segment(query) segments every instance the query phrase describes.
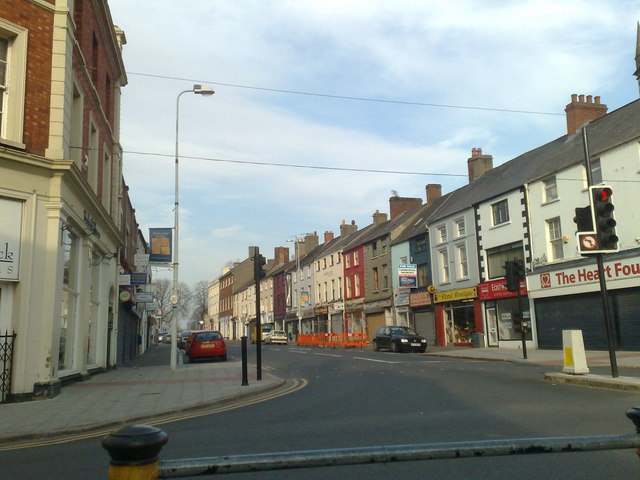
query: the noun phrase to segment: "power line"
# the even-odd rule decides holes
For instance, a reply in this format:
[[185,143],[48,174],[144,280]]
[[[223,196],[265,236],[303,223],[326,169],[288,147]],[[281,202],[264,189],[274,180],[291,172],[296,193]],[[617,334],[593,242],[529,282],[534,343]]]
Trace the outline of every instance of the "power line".
[[390,104],[445,108],[501,112],[539,115],[564,116],[564,113],[546,112],[521,110],[457,105],[442,104],[382,99],[341,95],[336,95],[319,93],[251,86],[218,82],[207,80],[200,80],[136,72],[127,72],[127,75],[135,75],[156,78],[185,81],[196,83],[198,82],[215,85],[237,88],[247,89],[297,95],[319,97],[337,99],[354,101],[384,103]]
[[[273,162],[266,162],[243,160],[236,160],[207,157],[179,155],[181,159],[197,160],[245,165],[252,165],[288,168],[309,169],[331,171],[337,171],[386,174],[403,175],[435,176],[446,177],[467,177],[468,173],[442,173],[426,172],[404,171],[341,167],[321,166]],[[170,158],[174,158],[175,154],[169,154],[123,150],[123,153],[145,156],[154,156]],[[636,180],[629,180],[619,179],[614,182],[621,183],[640,183]],[[489,171],[483,175],[489,177],[503,177]],[[578,181],[585,181],[581,178],[565,178],[557,180]]]

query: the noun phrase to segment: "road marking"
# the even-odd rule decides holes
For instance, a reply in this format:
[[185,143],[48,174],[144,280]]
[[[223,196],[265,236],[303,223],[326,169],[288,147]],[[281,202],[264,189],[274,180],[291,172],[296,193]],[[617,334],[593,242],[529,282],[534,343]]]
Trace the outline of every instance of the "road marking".
[[319,353],[314,353],[314,355],[321,356],[327,356],[331,357],[342,358],[342,355],[335,354]]
[[[276,390],[262,394],[258,393],[256,397],[252,397],[229,404],[211,408],[203,407],[198,411],[171,416],[166,416],[160,419],[145,421],[144,423],[148,425],[160,425],[193,418],[220,413],[252,405],[293,393],[306,387],[309,382],[303,378],[286,380],[287,386],[282,390]],[[116,431],[122,427],[122,425],[113,428],[67,436],[36,441],[20,443],[16,443],[0,446],[0,451],[7,451],[61,444],[97,437],[103,437]]]
[[292,349],[288,350],[293,353],[296,353],[305,354],[309,352],[304,350],[299,350]]
[[388,361],[384,360],[374,359],[362,357],[352,357],[355,359],[363,360],[367,361],[383,363],[392,364],[407,363],[405,362]]

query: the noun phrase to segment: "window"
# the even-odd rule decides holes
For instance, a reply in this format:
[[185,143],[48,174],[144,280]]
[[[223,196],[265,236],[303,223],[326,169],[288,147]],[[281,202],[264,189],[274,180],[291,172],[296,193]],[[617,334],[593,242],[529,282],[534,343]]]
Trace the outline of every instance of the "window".
[[444,243],[447,241],[447,237],[446,226],[440,226],[442,227],[437,227],[438,242],[440,243]]
[[548,235],[550,247],[550,256],[551,260],[563,259],[563,243],[561,229],[560,218],[556,217],[547,221],[547,225]]
[[27,47],[27,30],[0,18],[0,139],[3,143],[12,144],[23,148],[22,140],[23,134],[24,108]]
[[603,177],[601,167],[601,163],[600,159],[595,160],[591,161],[592,183],[594,185],[600,184],[603,183]]
[[325,258],[327,257],[323,258],[323,269],[326,269],[327,267],[327,258]]
[[558,193],[556,177],[554,176],[543,180],[544,194],[544,202],[550,202],[558,199]]
[[320,268],[320,266],[321,264],[319,259],[316,263],[316,271],[320,271],[321,266]]
[[463,279],[468,277],[468,273],[467,252],[465,243],[460,245],[456,246],[459,278]]
[[340,277],[338,277],[339,296],[338,298],[342,298],[343,294],[342,287],[342,278]]
[[506,199],[492,205],[493,224],[494,226],[502,224],[509,222],[508,203]]
[[440,283],[447,283],[450,281],[449,270],[449,262],[447,249],[439,251],[440,269]]
[[351,268],[350,255],[352,254],[348,253],[346,254],[345,255],[345,268]]
[[372,243],[372,257],[376,257],[378,254],[378,242],[377,240]]
[[524,261],[524,254],[522,242],[516,242],[489,249],[486,251],[487,261],[487,274],[489,279],[504,277],[505,272],[504,267],[506,261],[516,260],[520,260]]
[[356,297],[359,297],[360,295],[360,277],[357,273],[354,277],[354,293]]
[[354,251],[354,259],[353,263],[354,265],[355,266],[359,265],[359,251]]
[[424,236],[416,239],[416,253],[419,253],[425,251],[427,247],[427,241],[426,236]]
[[102,173],[102,189],[101,193],[102,199],[102,203],[106,210],[110,212],[111,194],[111,177],[112,169],[111,158],[105,150]]
[[388,267],[386,264],[382,266],[383,272],[383,289],[388,289],[389,287],[389,282],[388,271]]
[[465,223],[464,219],[460,219],[455,222],[456,234],[457,237],[461,237],[465,235]]
[[387,239],[385,238],[386,239],[382,239],[381,244],[382,242],[382,250],[381,254],[383,255],[387,253]]
[[346,282],[346,298],[348,299],[352,298],[352,292],[351,277],[347,277],[345,278]]
[[62,246],[64,258],[63,273],[63,288],[60,315],[60,340],[58,354],[58,371],[67,370],[73,367],[76,325],[76,308],[79,296],[78,285],[78,251],[79,247],[78,236],[69,231],[68,227],[63,231]]
[[423,265],[418,265],[417,269],[417,273],[418,287],[425,287],[429,285],[429,266],[426,264],[421,264]]
[[335,255],[331,254],[330,259],[330,266],[333,266],[334,264],[334,256]]
[[373,269],[373,290],[375,291],[379,290],[379,274],[378,269],[379,268],[375,267]]

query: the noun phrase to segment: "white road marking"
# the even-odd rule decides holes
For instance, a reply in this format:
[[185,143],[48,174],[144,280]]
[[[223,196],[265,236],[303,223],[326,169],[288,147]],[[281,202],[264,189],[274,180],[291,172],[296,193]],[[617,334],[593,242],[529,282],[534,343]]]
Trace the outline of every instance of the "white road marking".
[[331,357],[342,358],[342,355],[334,354],[318,353],[314,353],[314,355],[321,356],[327,356]]
[[398,362],[390,361],[375,359],[368,358],[362,357],[352,357],[355,359],[363,360],[367,361],[383,363],[391,364],[406,363],[404,362]]

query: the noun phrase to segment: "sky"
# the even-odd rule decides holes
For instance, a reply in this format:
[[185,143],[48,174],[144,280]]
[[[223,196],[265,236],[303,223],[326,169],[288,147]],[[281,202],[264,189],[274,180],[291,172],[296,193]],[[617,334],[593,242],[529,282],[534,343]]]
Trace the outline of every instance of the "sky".
[[[446,0],[109,0],[113,23],[125,31],[127,43],[122,51],[129,84],[122,88],[120,137],[124,153],[124,174],[140,228],[148,241],[148,229],[174,225],[176,116],[179,124],[179,277],[190,286],[217,278],[226,264],[248,258],[248,246],[257,245],[264,257],[273,258],[274,246],[290,247],[292,259],[295,238],[317,231],[321,243],[326,230],[339,235],[341,220],[366,228],[376,210],[389,214],[389,196],[425,198],[426,184],[442,184],[443,195],[468,183],[466,161],[475,147],[493,156],[494,167],[566,134],[565,108],[574,93],[598,96],[611,112],[639,98],[635,69],[636,31],[640,15],[640,2],[627,0]],[[180,96],[178,116],[176,106],[178,94],[196,84],[210,85],[216,93],[208,97],[187,93]],[[168,269],[155,270],[153,278],[172,278]]]

